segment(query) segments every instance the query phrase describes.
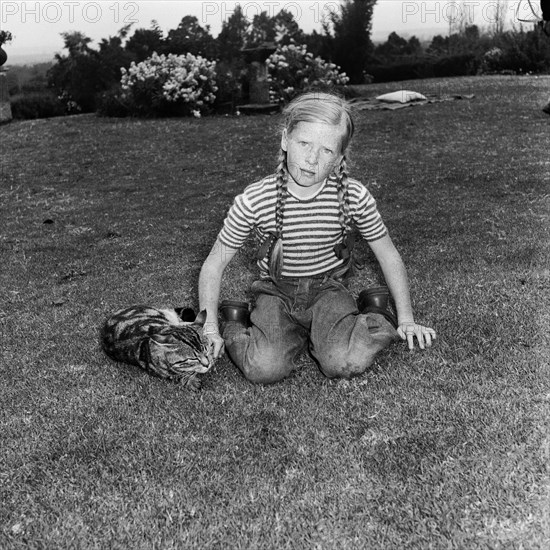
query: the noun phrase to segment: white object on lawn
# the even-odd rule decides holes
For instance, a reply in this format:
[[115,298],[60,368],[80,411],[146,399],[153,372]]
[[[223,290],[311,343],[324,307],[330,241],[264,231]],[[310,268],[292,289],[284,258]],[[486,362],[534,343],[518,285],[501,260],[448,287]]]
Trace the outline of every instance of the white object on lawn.
[[405,90],[398,91],[381,95],[376,97],[376,99],[382,101],[390,103],[408,103],[414,101],[424,101],[428,99],[425,96],[417,92]]

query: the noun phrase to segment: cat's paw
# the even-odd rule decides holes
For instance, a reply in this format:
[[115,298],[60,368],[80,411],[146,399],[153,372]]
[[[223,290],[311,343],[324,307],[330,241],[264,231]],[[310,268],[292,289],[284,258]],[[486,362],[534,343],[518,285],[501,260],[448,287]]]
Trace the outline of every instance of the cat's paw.
[[190,391],[194,392],[198,392],[201,388],[202,383],[199,377],[195,374],[192,374],[188,377],[182,378],[181,383],[182,387]]

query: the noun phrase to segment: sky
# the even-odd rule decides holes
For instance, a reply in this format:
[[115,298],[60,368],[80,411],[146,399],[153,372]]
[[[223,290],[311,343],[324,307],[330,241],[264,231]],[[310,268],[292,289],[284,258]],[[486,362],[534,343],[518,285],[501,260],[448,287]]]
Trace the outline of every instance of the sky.
[[[211,34],[217,36],[223,24],[230,16],[238,3],[249,19],[262,10],[273,16],[282,9],[292,12],[303,31],[309,33],[314,30],[321,31],[322,18],[331,11],[339,10],[339,0],[302,0],[298,1],[272,0],[211,1],[201,0],[160,0],[138,1],[114,0],[82,1],[70,0],[22,1],[0,0],[0,30],[8,30],[15,36],[14,40],[3,47],[8,54],[8,64],[25,63],[48,60],[63,50],[62,32],[80,31],[92,39],[92,46],[97,45],[100,40],[115,35],[125,24],[132,23],[134,28],[150,28],[152,20],[156,20],[165,32],[178,26],[179,21],[186,15],[195,15],[202,26],[209,25]],[[415,35],[421,39],[427,39],[436,34],[447,34],[449,30],[449,21],[464,16],[482,27],[489,27],[493,18],[494,8],[498,1],[504,6],[510,22],[514,21],[518,4],[521,19],[531,19],[530,3],[539,12],[539,0],[451,0],[447,1],[411,0],[378,0],[373,13],[372,39],[376,41],[385,41],[392,30],[405,37]]]

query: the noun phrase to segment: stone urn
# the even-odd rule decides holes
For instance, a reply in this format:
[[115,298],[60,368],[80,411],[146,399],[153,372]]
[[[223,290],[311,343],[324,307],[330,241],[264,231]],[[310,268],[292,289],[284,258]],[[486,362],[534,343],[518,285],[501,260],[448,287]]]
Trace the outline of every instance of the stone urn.
[[270,104],[269,92],[268,71],[265,62],[270,55],[276,51],[276,44],[267,42],[261,44],[257,47],[244,49],[242,51],[245,61],[249,66],[249,88],[250,104]]
[[[3,39],[0,43],[0,124],[12,120],[12,115],[7,78],[7,71],[2,67],[7,59],[7,55],[2,46],[5,42]],[[0,37],[3,38],[2,33],[4,31],[0,31]]]

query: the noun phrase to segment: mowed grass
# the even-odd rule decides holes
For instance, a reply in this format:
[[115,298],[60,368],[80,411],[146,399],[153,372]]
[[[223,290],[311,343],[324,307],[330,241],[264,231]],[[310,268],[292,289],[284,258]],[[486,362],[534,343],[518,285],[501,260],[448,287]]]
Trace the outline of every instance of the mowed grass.
[[[427,93],[474,93],[476,98],[398,110],[357,112],[358,131],[352,147],[352,173],[370,188],[409,270],[417,319],[438,330],[438,343],[430,350],[409,352],[402,343],[381,354],[373,370],[351,381],[327,381],[307,357],[288,380],[270,387],[250,385],[227,359],[219,360],[197,395],[106,358],[98,347],[97,332],[103,319],[117,308],[136,303],[197,306],[197,276],[234,196],[246,185],[273,171],[279,141],[280,117],[131,120],[104,119],[88,116],[11,123],[0,128],[1,169],[0,370],[0,548],[335,548],[339,549],[376,548],[549,548],[549,434],[549,170],[548,142],[550,118],[540,110],[550,96],[550,77],[489,77],[423,81],[363,87],[364,95],[404,88]],[[241,251],[226,273],[221,297],[243,299],[255,275],[254,250]],[[366,246],[359,249],[368,266],[352,284],[353,291],[382,282]]]

